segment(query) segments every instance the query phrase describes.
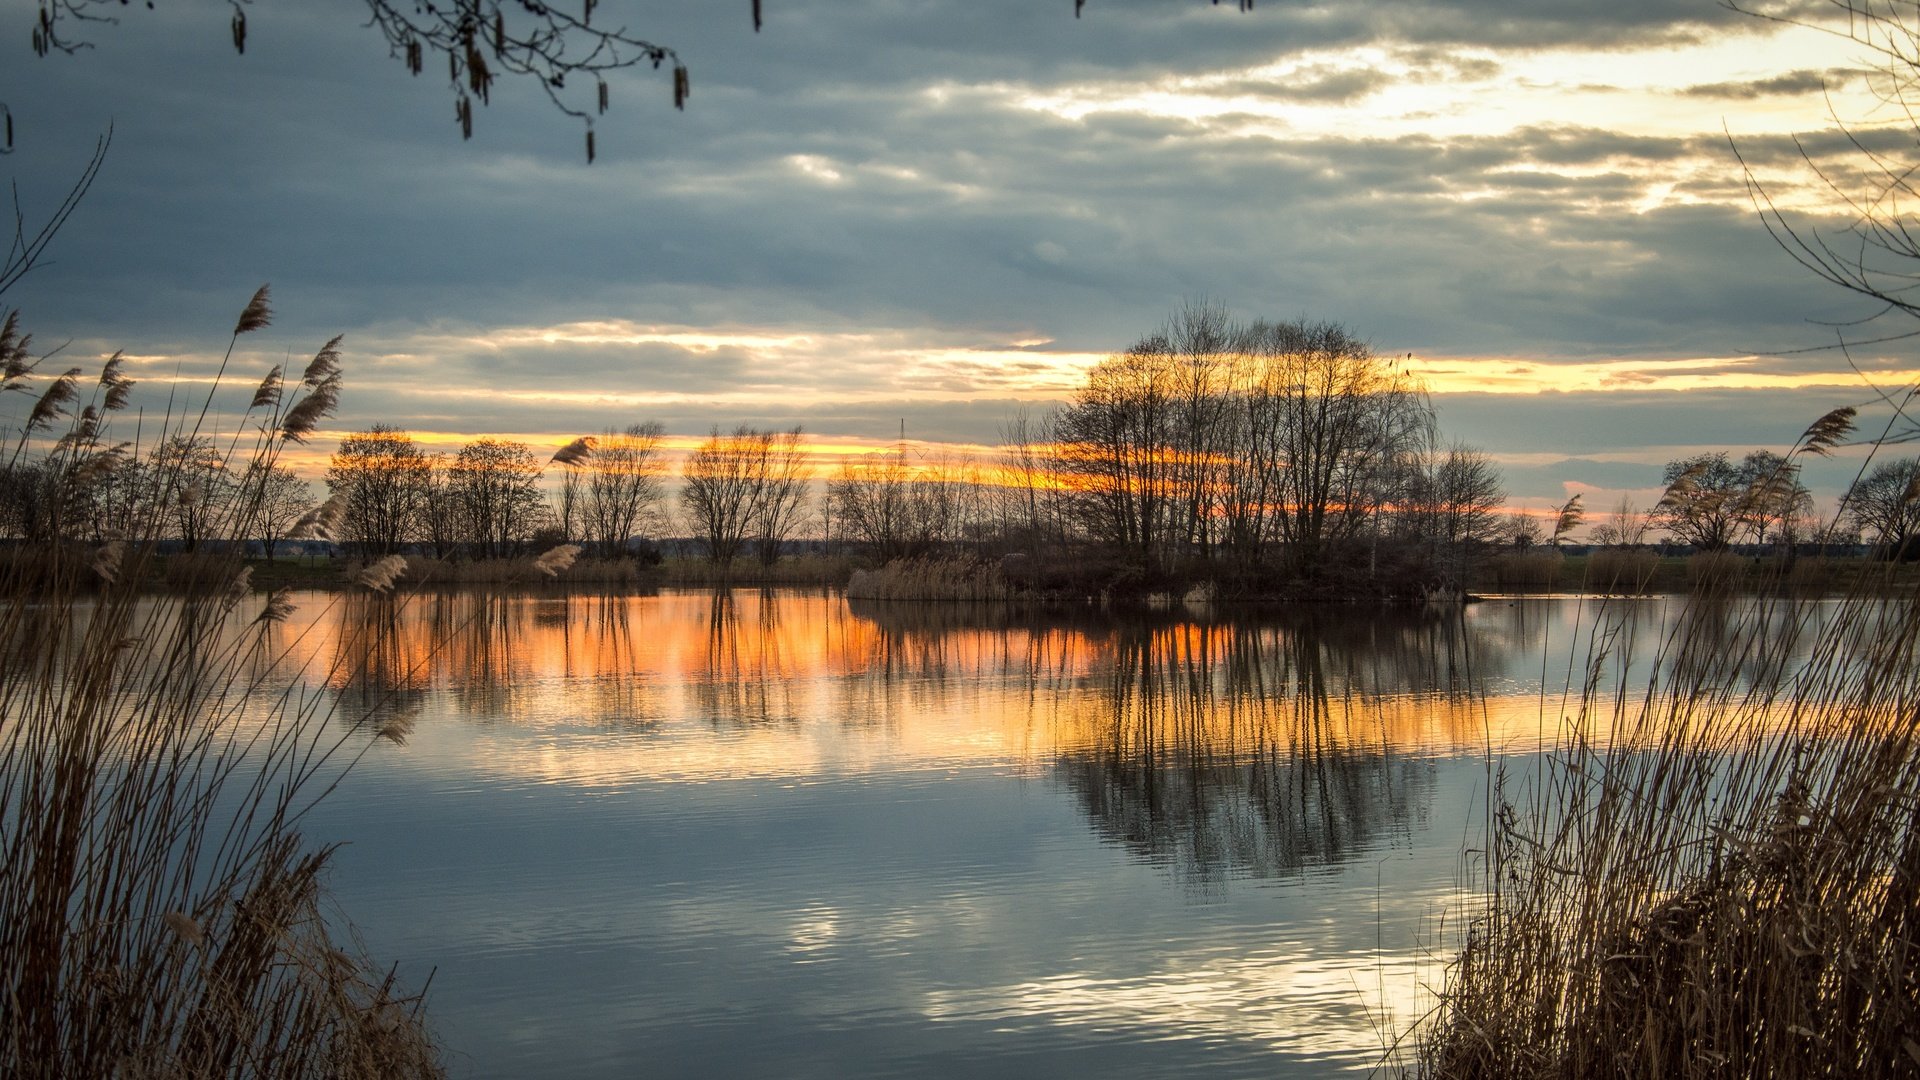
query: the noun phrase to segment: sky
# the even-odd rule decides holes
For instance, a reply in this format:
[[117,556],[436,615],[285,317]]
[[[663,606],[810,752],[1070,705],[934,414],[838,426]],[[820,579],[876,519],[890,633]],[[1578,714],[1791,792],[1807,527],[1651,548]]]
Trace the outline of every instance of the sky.
[[[1864,160],[1835,117],[1870,147],[1912,147],[1911,122],[1876,97],[1871,56],[1846,38],[1734,13],[1710,0],[1264,0],[1251,11],[1191,0],[1052,0],[767,0],[757,35],[746,2],[601,0],[596,17],[675,48],[690,70],[692,97],[676,112],[665,71],[615,72],[588,165],[583,130],[532,84],[502,82],[463,142],[443,76],[407,74],[353,3],[252,2],[245,55],[233,50],[224,0],[166,0],[75,31],[90,47],[40,59],[27,47],[34,2],[0,0],[0,99],[14,119],[15,149],[0,165],[30,223],[56,205],[109,125],[112,142],[98,180],[41,265],[0,299],[72,364],[125,349],[151,395],[172,374],[205,379],[220,365],[232,321],[259,283],[272,282],[274,326],[241,339],[232,366],[241,403],[260,373],[345,334],[342,407],[304,461],[310,473],[340,433],[388,422],[449,450],[479,434],[511,435],[547,448],[606,427],[656,419],[684,446],[718,426],[799,424],[835,455],[888,446],[900,432],[928,445],[991,446],[1010,415],[1068,400],[1087,367],[1154,331],[1185,302],[1217,302],[1243,318],[1333,320],[1427,375],[1444,433],[1494,455],[1516,506],[1544,509],[1580,493],[1589,508],[1658,498],[1662,463],[1709,450],[1785,449],[1822,412],[1916,380],[1920,358],[1905,340],[1834,351],[1835,327],[1875,309],[1813,278],[1776,245],[1753,207],[1741,159],[1798,224],[1836,234],[1850,219],[1806,161],[1855,189]],[[1836,496],[1860,465],[1858,453],[1809,469],[1815,491]],[[1826,0],[1776,0],[1774,11],[1825,18]]]

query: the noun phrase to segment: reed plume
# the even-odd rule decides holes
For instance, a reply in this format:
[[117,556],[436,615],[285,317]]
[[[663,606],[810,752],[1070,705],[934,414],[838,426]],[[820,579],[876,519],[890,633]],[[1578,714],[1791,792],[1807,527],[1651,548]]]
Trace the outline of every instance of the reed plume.
[[583,549],[577,544],[563,544],[550,549],[537,556],[533,562],[534,570],[551,579],[571,567]]
[[257,289],[243,310],[232,334],[236,336],[265,328],[270,325],[272,313],[270,306],[270,285],[264,284]]
[[593,454],[595,440],[589,436],[574,439],[558,450],[550,460],[555,463],[565,466],[584,464]]
[[407,571],[407,559],[400,555],[389,555],[378,560],[360,571],[356,579],[358,583],[375,592],[389,592],[399,577]]

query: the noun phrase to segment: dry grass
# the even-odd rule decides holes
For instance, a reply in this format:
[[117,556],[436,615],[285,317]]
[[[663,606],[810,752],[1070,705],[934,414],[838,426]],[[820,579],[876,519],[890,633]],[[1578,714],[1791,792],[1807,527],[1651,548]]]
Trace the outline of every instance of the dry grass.
[[1603,549],[1593,552],[1586,561],[1584,588],[1589,592],[1618,595],[1639,595],[1649,592],[1660,566],[1660,557],[1656,552],[1640,550]]
[[[0,955],[0,1074],[13,1077],[380,1077],[438,1075],[436,1048],[423,1026],[419,996],[348,951],[336,922],[322,917],[328,849],[306,846],[296,829],[301,808],[326,792],[365,744],[350,732],[329,736],[316,700],[268,688],[263,676],[282,659],[274,629],[286,599],[253,595],[246,570],[226,558],[187,557],[166,561],[167,591],[148,595],[141,585],[161,575],[149,542],[162,536],[164,512],[124,524],[123,541],[95,549],[51,543],[29,557],[0,561]],[[35,411],[13,457],[79,480],[114,467],[101,409],[75,412],[58,402]],[[250,416],[260,435],[237,454],[270,461],[299,428],[282,426],[315,397],[329,405],[338,381],[323,349],[307,379]],[[248,306],[256,327],[264,316],[265,290]],[[35,376],[9,374],[8,381],[37,394]],[[114,383],[102,376],[106,413],[115,409]],[[193,433],[177,416],[166,426]]]
[[1688,589],[1697,592],[1717,592],[1727,590],[1747,579],[1753,560],[1727,551],[1697,552],[1688,557],[1686,567]]
[[1836,607],[1779,596],[1730,599],[1732,576],[1718,559],[1662,645],[1651,679],[1613,691],[1598,676],[1625,622],[1603,607],[1591,639],[1587,681],[1547,707],[1565,717],[1562,740],[1545,758],[1496,777],[1479,911],[1446,983],[1440,1007],[1419,1040],[1423,1067],[1437,1077],[1883,1077],[1920,1075],[1920,653],[1920,590],[1849,598]]
[[925,600],[994,601],[1014,598],[1016,594],[996,565],[965,558],[897,559],[876,570],[855,570],[846,587],[847,598],[861,600]]
[[1546,591],[1556,587],[1564,568],[1564,559],[1560,552],[1553,550],[1502,553],[1489,560],[1488,569],[1497,588],[1506,591]]

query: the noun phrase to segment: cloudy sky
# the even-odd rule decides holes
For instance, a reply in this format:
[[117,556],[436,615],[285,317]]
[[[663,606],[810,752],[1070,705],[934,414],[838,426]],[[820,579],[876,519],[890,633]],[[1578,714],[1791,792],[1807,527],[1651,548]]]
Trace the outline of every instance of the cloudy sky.
[[[1089,364],[1152,331],[1183,301],[1205,298],[1247,317],[1333,319],[1427,372],[1446,432],[1495,454],[1520,505],[1657,497],[1660,463],[1701,449],[1783,447],[1826,408],[1874,396],[1831,344],[1830,326],[1873,309],[1816,281],[1775,246],[1754,210],[1733,145],[1799,223],[1839,230],[1847,219],[1801,159],[1802,149],[1850,184],[1862,161],[1833,123],[1837,112],[1872,145],[1897,146],[1903,120],[1874,99],[1870,57],[1844,38],[1752,19],[1705,0],[1264,0],[1251,12],[1186,0],[1060,0],[765,0],[766,28],[754,34],[747,1],[602,0],[596,18],[675,47],[692,72],[689,108],[676,113],[664,71],[617,72],[588,166],[583,131],[532,85],[503,83],[463,143],[443,76],[409,77],[350,1],[251,3],[246,54],[233,51],[224,1],[172,0],[115,10],[119,24],[75,27],[90,49],[37,59],[26,45],[35,3],[0,0],[0,99],[13,114],[16,149],[0,161],[30,222],[56,203],[110,123],[113,143],[98,181],[42,266],[1,298],[45,344],[80,360],[125,348],[146,378],[211,373],[237,311],[260,282],[272,282],[276,323],[241,342],[243,382],[344,332],[347,386],[335,433],[388,421],[452,446],[477,433],[510,434],[553,447],[580,433],[652,418],[691,440],[715,425],[801,423],[829,448],[877,447],[895,438],[988,445],[1012,411],[1064,399]],[[1886,386],[1912,382],[1920,365],[1909,342],[1857,348],[1851,360]],[[1837,462],[1811,474],[1817,489],[1843,487],[1854,466]]]

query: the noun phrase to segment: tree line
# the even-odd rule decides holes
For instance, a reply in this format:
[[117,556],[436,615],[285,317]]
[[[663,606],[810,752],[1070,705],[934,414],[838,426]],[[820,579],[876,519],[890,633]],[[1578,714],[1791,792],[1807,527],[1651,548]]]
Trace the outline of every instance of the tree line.
[[[666,535],[691,536],[714,563],[775,562],[790,541],[805,535],[885,561],[949,553],[1080,558],[1150,577],[1195,571],[1284,581],[1395,577],[1429,583],[1464,580],[1474,555],[1493,546],[1565,539],[1584,519],[1576,496],[1548,523],[1524,514],[1502,516],[1502,477],[1487,453],[1441,439],[1435,411],[1418,377],[1338,324],[1303,320],[1241,322],[1214,305],[1188,305],[1129,348],[1098,363],[1068,401],[1045,415],[1019,412],[1003,424],[1000,454],[993,461],[910,454],[905,446],[865,455],[819,476],[800,429],[716,428],[674,467],[660,423],[640,422],[579,438],[550,456],[520,441],[481,437],[453,452],[432,452],[403,430],[382,424],[344,436],[325,469],[325,513],[313,514],[314,487],[278,463],[229,468],[230,449],[207,435],[171,433],[143,455],[122,444],[78,469],[59,464],[80,457],[16,452],[0,472],[0,530],[17,539],[108,542],[149,521],[190,550],[215,542],[258,541],[269,553],[305,519],[325,521],[331,539],[368,558],[410,551],[445,559],[514,557],[568,542],[605,558],[632,557]],[[1878,463],[1849,488],[1836,521],[1820,523],[1800,474],[1799,446],[1793,453],[1705,454],[1667,464],[1665,497],[1644,513],[1625,500],[1590,531],[1595,544],[1642,544],[1655,530],[1694,548],[1866,538],[1896,553],[1920,535],[1920,458]],[[84,423],[65,439],[89,438]]]

